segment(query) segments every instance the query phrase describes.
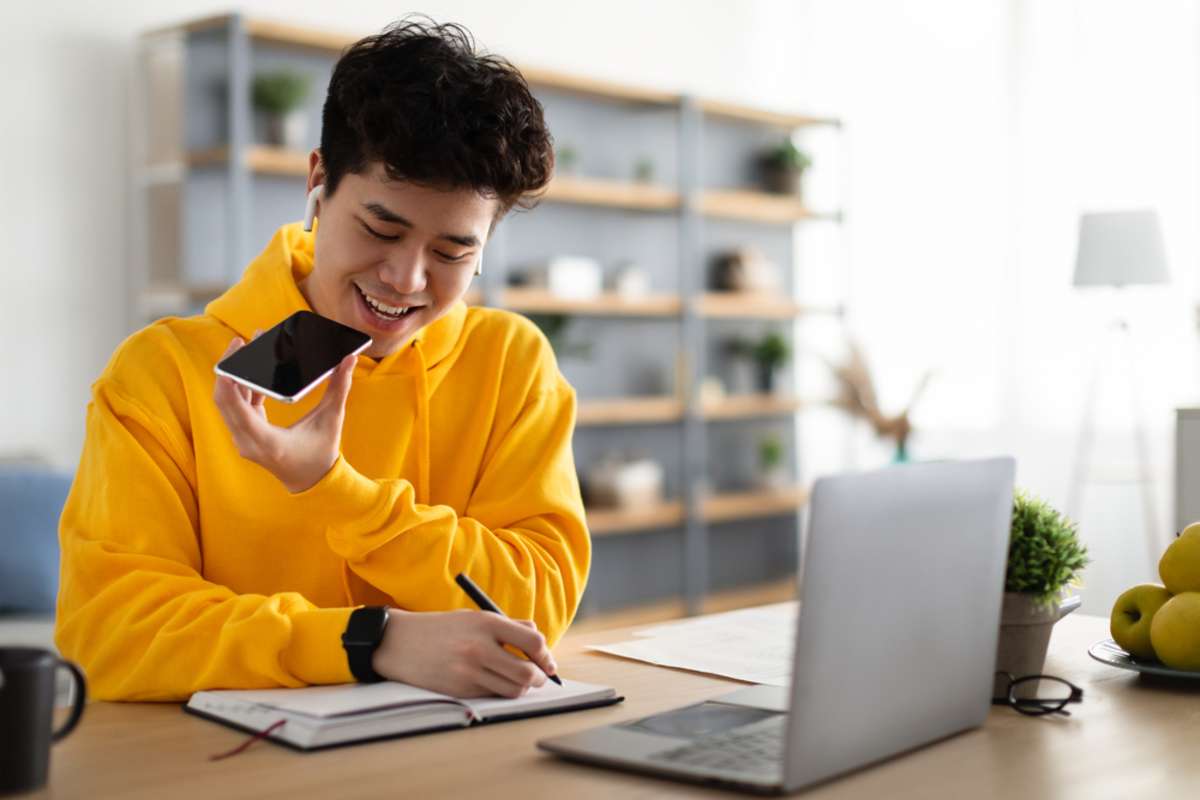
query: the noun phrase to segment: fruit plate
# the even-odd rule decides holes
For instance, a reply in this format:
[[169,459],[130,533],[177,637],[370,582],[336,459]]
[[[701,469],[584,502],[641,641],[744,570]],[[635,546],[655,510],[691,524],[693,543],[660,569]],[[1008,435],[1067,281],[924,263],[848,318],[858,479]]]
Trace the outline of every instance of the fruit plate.
[[1134,658],[1126,651],[1121,648],[1111,638],[1094,643],[1087,652],[1093,659],[1112,666],[1148,674],[1189,679],[1200,679],[1200,671],[1181,670],[1168,667],[1156,661],[1141,661]]

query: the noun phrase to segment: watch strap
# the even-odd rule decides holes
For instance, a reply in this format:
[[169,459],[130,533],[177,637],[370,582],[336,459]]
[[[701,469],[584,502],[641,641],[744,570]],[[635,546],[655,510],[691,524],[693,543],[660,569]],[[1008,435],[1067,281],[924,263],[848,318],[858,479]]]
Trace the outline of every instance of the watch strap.
[[357,681],[364,683],[375,683],[386,680],[375,671],[372,665],[373,655],[381,643],[389,617],[386,606],[364,606],[353,611],[341,638],[343,647],[347,655],[350,672]]

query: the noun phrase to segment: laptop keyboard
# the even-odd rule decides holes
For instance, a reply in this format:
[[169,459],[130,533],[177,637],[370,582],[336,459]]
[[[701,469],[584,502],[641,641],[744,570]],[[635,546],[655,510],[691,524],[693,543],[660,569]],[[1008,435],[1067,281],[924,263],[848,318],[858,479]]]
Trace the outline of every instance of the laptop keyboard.
[[780,714],[770,718],[723,733],[704,738],[683,746],[653,754],[652,759],[669,763],[742,773],[763,774],[778,774],[781,768],[787,716]]

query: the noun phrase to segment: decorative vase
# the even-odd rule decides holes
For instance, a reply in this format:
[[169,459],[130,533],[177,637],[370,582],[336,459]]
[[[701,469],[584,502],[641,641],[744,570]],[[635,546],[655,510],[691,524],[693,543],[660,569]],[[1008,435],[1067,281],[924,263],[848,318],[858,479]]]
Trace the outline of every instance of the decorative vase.
[[[1015,678],[1042,673],[1053,625],[1080,605],[1081,597],[1075,596],[1045,605],[1038,602],[1036,596],[1029,593],[1004,592],[995,670],[999,672],[1006,672]],[[993,689],[993,697],[1003,696],[1007,689],[1007,680],[997,674]],[[1019,697],[1032,697],[1037,693],[1037,683],[1030,681],[1018,690]]]

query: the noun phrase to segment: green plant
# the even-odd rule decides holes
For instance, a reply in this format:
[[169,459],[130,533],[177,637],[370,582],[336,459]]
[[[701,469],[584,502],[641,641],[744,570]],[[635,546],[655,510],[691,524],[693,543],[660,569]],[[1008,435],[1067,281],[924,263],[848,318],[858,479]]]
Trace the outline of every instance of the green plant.
[[765,160],[768,165],[780,169],[801,172],[811,166],[812,160],[804,151],[799,149],[790,139],[785,139],[782,143],[766,153]]
[[759,442],[759,459],[761,468],[766,472],[777,467],[782,463],[783,457],[783,445],[779,438],[775,436],[769,436],[762,438]]
[[570,173],[574,171],[578,165],[579,153],[572,145],[564,143],[557,148],[555,156],[555,164],[558,171],[564,173]]
[[1086,549],[1078,540],[1076,524],[1042,500],[1018,489],[1014,496],[1010,539],[1005,586],[1006,591],[1033,594],[1041,605],[1053,605],[1062,589],[1074,581],[1089,561]]
[[790,355],[790,348],[786,339],[780,333],[772,332],[753,345],[751,352],[754,358],[763,369],[775,369],[785,364]]
[[547,338],[557,357],[561,359],[574,358],[590,359],[592,354],[591,342],[585,341],[567,341],[568,316],[556,314],[531,314],[527,317],[538,327]]
[[262,73],[255,76],[252,87],[252,97],[254,106],[269,113],[283,115],[300,106],[306,98],[309,92],[310,80],[306,75],[291,71],[277,71],[279,72]]

